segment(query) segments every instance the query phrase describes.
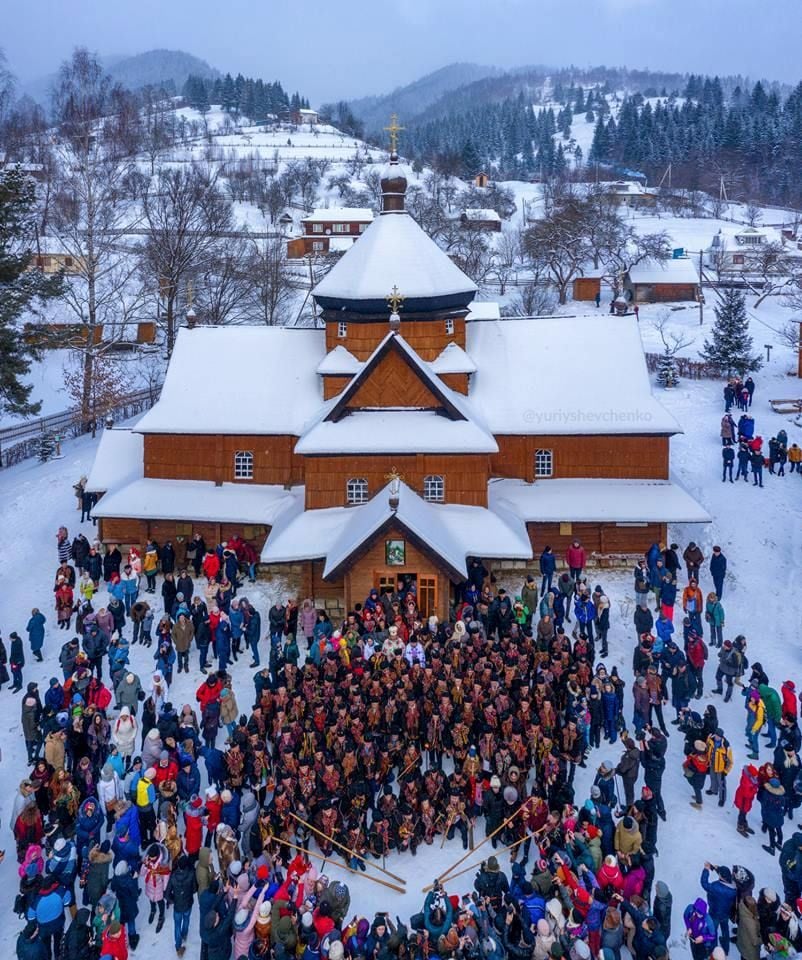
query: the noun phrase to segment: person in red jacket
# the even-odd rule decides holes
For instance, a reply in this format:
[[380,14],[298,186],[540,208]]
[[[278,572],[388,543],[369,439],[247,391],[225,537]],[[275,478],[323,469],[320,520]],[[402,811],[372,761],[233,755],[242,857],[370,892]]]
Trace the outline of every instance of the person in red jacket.
[[125,931],[118,920],[113,919],[109,925],[103,933],[100,954],[103,957],[109,956],[116,960],[128,960],[128,946]]
[[199,703],[202,711],[209,703],[219,700],[223,687],[221,682],[216,674],[210,674],[206,679],[199,687],[196,693],[196,699]]
[[194,865],[197,861],[199,851],[203,843],[203,833],[205,812],[202,799],[194,794],[190,799],[188,807],[184,809],[185,828],[184,845],[186,853]]
[[576,582],[581,575],[586,562],[586,553],[579,540],[575,538],[566,551],[565,559],[570,571],[571,576]]
[[738,810],[737,831],[746,838],[755,831],[748,826],[747,815],[751,809],[759,788],[759,771],[755,766],[750,764],[743,767],[740,782],[736,790],[734,798],[734,804]]
[[206,789],[206,800],[205,805],[207,813],[207,817],[206,821],[207,831],[205,845],[211,847],[217,826],[221,823],[222,815],[222,801],[220,796],[216,787],[211,786]]
[[782,715],[791,719],[797,719],[798,713],[797,694],[793,680],[785,680],[781,686],[782,704]]
[[162,750],[159,761],[155,769],[156,773],[153,779],[154,786],[158,787],[162,783],[168,781],[175,782],[178,774],[178,763],[173,759],[171,759],[167,750]]
[[202,570],[204,575],[210,580],[215,580],[220,570],[220,560],[216,553],[212,551],[208,551],[202,562]]

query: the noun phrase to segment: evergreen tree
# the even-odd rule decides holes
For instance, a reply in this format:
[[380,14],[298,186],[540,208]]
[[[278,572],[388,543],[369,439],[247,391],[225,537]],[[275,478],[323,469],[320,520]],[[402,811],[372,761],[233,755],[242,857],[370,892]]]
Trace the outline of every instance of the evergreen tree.
[[657,373],[657,383],[666,388],[676,387],[679,383],[679,377],[677,373],[675,358],[667,347],[658,360]]
[[749,324],[745,303],[745,294],[733,287],[726,287],[719,295],[719,301],[715,307],[716,320],[711,333],[711,339],[706,339],[700,356],[708,363],[716,367],[729,378],[734,372],[742,376],[749,372],[758,370],[762,364],[760,357],[752,353],[753,340],[749,332]]
[[461,159],[462,173],[465,178],[470,178],[476,175],[480,170],[482,163],[481,158],[472,139],[468,139],[463,146],[461,153]]
[[576,114],[580,114],[585,112],[587,108],[584,99],[584,94],[582,86],[579,86],[577,92],[576,99],[573,111]]
[[29,371],[34,349],[22,335],[18,325],[19,318],[36,302],[58,296],[62,289],[62,276],[48,277],[37,271],[27,269],[32,255],[31,242],[34,229],[35,183],[15,166],[0,171],[0,414],[30,415],[38,413],[41,404],[30,400],[33,385],[26,385],[22,380]]

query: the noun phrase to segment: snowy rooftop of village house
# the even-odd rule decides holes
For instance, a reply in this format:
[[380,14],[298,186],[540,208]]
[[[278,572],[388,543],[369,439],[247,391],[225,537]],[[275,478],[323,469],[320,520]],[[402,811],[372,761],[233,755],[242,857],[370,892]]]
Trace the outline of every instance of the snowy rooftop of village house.
[[689,258],[677,258],[661,261],[647,259],[631,267],[629,271],[630,281],[634,284],[658,284],[665,283],[699,285],[699,276],[693,260]]
[[486,221],[501,222],[501,217],[495,210],[488,208],[466,208],[461,215],[470,221]]
[[180,330],[166,375],[159,402],[141,418],[135,429],[143,433],[225,434],[301,434],[309,422],[319,415],[322,396],[317,368],[325,353],[325,331],[317,329],[256,326],[224,326]]
[[489,503],[492,510],[505,509],[524,521],[561,522],[569,518],[575,522],[666,522],[706,523],[711,521],[710,515],[692,496],[676,483],[664,480],[549,479],[528,483],[521,480],[495,479],[488,484]]
[[498,451],[496,440],[481,426],[472,420],[451,420],[432,410],[380,408],[356,411],[336,421],[320,420],[296,444],[294,453],[308,455],[363,453],[494,453]]
[[324,576],[328,576],[355,550],[395,516],[402,525],[444,559],[455,570],[465,576],[466,557],[476,554],[488,558],[531,559],[531,545],[523,523],[502,509],[498,513],[482,507],[451,504],[435,504],[425,501],[405,484],[400,481],[397,509],[390,505],[390,483],[365,504],[354,507],[339,507],[303,511],[300,505],[284,514],[273,527],[260,556],[263,563],[289,562],[310,557],[326,557]]
[[469,305],[469,312],[467,320],[471,321],[478,320],[498,320],[500,317],[500,307],[497,301],[485,301],[473,300]]
[[299,487],[290,492],[284,486],[226,482],[219,487],[212,481],[201,481],[142,478],[107,493],[93,510],[93,515],[99,517],[122,517],[138,519],[248,523],[271,525],[299,499],[303,502],[304,487]]
[[385,214],[375,219],[349,251],[313,289],[315,299],[332,300],[363,301],[384,301],[395,285],[402,296],[408,300],[472,293],[477,286],[455,265],[444,251],[426,234],[408,213],[399,212]]
[[616,317],[605,315],[516,319],[466,324],[468,354],[478,362],[478,370],[471,383],[470,404],[493,434],[569,435],[574,434],[673,434],[682,432],[678,422],[653,395],[637,323],[634,316]]
[[130,429],[112,429],[104,429],[100,437],[96,455],[87,479],[86,490],[91,493],[100,493],[116,489],[135,480],[142,478],[144,466],[144,437]]
[[301,222],[369,222],[373,220],[373,211],[369,208],[330,207],[330,208],[315,208],[312,213],[301,219]]
[[451,341],[443,350],[436,359],[430,362],[429,366],[433,373],[439,375],[457,373],[476,373],[477,365],[457,343]]

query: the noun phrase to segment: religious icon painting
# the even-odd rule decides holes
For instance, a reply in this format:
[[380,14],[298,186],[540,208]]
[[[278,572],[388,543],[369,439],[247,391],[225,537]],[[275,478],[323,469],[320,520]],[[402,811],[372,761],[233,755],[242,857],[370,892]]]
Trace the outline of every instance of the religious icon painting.
[[405,566],[405,540],[389,539],[385,541],[385,562],[387,566]]

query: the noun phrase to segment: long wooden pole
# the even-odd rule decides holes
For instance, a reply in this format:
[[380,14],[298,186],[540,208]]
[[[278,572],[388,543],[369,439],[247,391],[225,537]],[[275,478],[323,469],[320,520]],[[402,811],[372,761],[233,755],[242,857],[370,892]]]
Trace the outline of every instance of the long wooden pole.
[[369,866],[373,867],[383,873],[400,883],[406,884],[406,880],[382,868],[346,847],[333,838],[328,836],[308,822],[290,811],[291,816],[310,830],[317,836],[327,842],[330,843],[349,855],[349,857],[354,857]]
[[525,801],[516,811],[513,815],[508,818],[495,830],[484,838],[474,849],[467,852],[447,870],[437,877],[438,882],[441,882],[452,874],[454,870],[473,854],[477,850],[481,848],[486,842],[494,837],[513,821],[524,809],[528,801]]
[[[306,856],[312,856],[326,863],[328,858],[312,851],[308,851],[304,848],[282,838],[274,835],[271,839],[300,852]],[[377,877],[371,875],[365,874],[366,879],[370,880],[385,887],[392,889],[400,893],[406,893],[405,888],[396,885]],[[333,864],[332,865],[346,870],[350,873],[361,877],[361,872],[345,864]]]
[[420,761],[422,757],[419,752],[416,757],[411,761],[399,775],[399,781],[411,770],[414,765]]
[[[480,867],[483,861],[466,867],[459,871],[451,874],[448,878],[448,882],[471,871]],[[497,852],[499,855],[514,849],[527,840],[530,836],[528,833],[526,836],[503,848]],[[431,884],[421,889],[423,893],[428,893],[435,886]]]

